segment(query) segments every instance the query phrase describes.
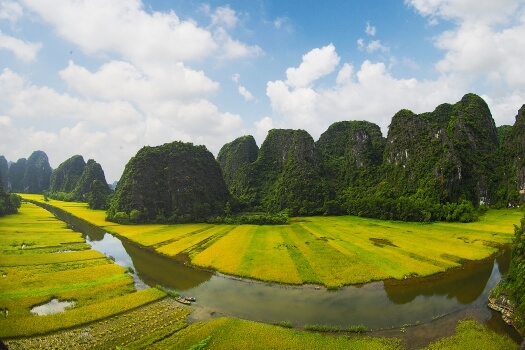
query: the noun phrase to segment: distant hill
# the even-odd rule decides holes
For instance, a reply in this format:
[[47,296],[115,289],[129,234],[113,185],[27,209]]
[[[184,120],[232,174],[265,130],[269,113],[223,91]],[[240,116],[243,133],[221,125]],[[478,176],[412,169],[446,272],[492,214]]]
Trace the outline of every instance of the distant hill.
[[108,200],[111,190],[105,179],[105,175],[100,164],[90,158],[86,164],[81,155],[74,155],[59,165],[53,172],[51,176],[48,194],[52,198],[69,201],[80,201],[87,202],[92,209],[106,209],[108,204]]
[[9,166],[7,178],[7,189],[12,192],[29,193],[41,193],[49,188],[50,177],[52,170],[46,153],[42,151],[34,151],[28,159],[22,158]]

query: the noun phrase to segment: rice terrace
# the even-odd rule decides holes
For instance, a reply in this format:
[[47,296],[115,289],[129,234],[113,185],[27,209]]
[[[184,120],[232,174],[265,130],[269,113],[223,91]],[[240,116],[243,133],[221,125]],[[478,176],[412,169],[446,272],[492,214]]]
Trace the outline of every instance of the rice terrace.
[[[415,319],[410,326],[375,331],[361,324],[347,325],[300,324],[280,318],[266,324],[234,318],[225,311],[213,316],[213,309],[205,309],[206,301],[198,299],[194,311],[167,296],[172,291],[160,286],[135,291],[133,274],[141,272],[114,264],[114,258],[92,250],[79,233],[73,231],[47,211],[33,203],[24,202],[18,214],[4,217],[0,226],[2,257],[0,261],[2,280],[0,287],[0,308],[5,313],[0,320],[0,337],[10,349],[38,347],[57,348],[169,348],[186,349],[196,345],[212,348],[250,348],[255,344],[264,348],[337,348],[404,349],[402,338],[413,329],[426,326]],[[275,294],[278,298],[282,286],[294,293],[302,289],[311,293],[335,292],[349,288],[344,286],[384,280],[410,281],[456,269],[467,261],[484,259],[497,253],[498,249],[510,243],[513,235],[513,224],[518,223],[524,212],[517,210],[491,210],[479,221],[467,224],[453,223],[422,224],[379,220],[347,216],[335,217],[304,217],[292,220],[290,225],[230,225],[226,224],[124,225],[105,222],[105,212],[90,209],[83,203],[43,200],[43,196],[22,194],[24,199],[60,209],[97,226],[152,253],[168,257],[176,264],[184,263],[200,268],[242,278],[249,281],[235,281],[223,276],[217,278],[241,284],[254,280],[272,283]],[[474,321],[461,321],[455,335],[432,344],[429,348],[448,348],[446,344],[460,340],[468,344],[495,344],[495,348],[513,348],[513,341],[486,329]],[[41,316],[33,315],[30,310],[53,299],[72,302],[63,312]],[[236,287],[233,283],[230,293],[235,294]],[[327,336],[326,332],[343,336]]]

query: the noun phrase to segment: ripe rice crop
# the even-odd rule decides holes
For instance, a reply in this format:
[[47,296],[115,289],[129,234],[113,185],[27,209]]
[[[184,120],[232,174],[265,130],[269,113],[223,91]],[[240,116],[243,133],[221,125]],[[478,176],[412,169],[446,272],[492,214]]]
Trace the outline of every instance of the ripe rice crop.
[[261,226],[247,225],[236,226],[195,224],[200,226],[178,225],[112,225],[112,230],[140,243],[152,246],[164,254],[175,255],[185,251],[195,266],[213,269],[228,274],[273,282],[296,284],[308,283],[321,284],[331,288],[391,278],[402,279],[408,276],[428,276],[460,265],[464,260],[479,260],[489,256],[498,250],[497,246],[510,243],[513,236],[513,224],[519,223],[523,213],[517,210],[490,210],[476,222],[467,224],[439,222],[427,224],[370,219],[350,216],[330,217],[310,217],[292,221],[290,225]]
[[165,297],[165,293],[155,288],[150,288],[144,290],[114,298],[109,299],[82,307],[70,309],[58,314],[12,318],[0,318],[0,338],[8,337],[29,336],[38,334],[42,334],[87,323],[113,315],[116,315],[148,303]]
[[251,225],[242,225],[236,227],[210,247],[194,257],[192,261],[195,265],[206,268],[214,268],[222,272],[236,274],[241,263],[243,257],[249,246],[250,242],[253,237],[253,232],[256,230],[257,226]]
[[170,337],[154,345],[153,349],[187,349],[205,339],[209,337],[206,348],[215,349],[363,349],[378,350],[387,349],[391,350],[402,349],[401,340],[393,338],[389,339],[383,338],[357,337],[334,337],[316,333],[300,332],[291,329],[254,322],[230,318],[220,318],[204,323],[194,324],[178,332],[176,336]]
[[[83,250],[87,246],[80,234],[66,228],[64,223],[58,220],[47,211],[31,203],[23,203],[18,214],[0,218],[0,280],[0,308],[3,312],[0,322],[0,337],[8,337],[30,335],[78,325],[125,311],[165,296],[163,292],[157,290],[135,293],[133,280],[123,267],[117,265],[100,253],[92,250]],[[41,316],[34,316],[30,311],[33,306],[44,304],[54,298],[64,301],[74,301],[73,308],[55,315]],[[77,251],[66,251],[69,246],[77,247]]]

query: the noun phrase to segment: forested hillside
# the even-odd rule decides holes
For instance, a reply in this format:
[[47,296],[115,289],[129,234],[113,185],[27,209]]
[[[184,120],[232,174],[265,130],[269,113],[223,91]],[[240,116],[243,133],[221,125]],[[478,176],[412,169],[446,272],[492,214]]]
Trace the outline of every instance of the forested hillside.
[[[224,146],[219,155],[219,161],[231,193],[244,210],[277,212],[286,210],[290,215],[349,214],[371,217],[417,221],[445,220],[454,221],[472,221],[478,219],[475,208],[486,205],[496,207],[515,206],[522,202],[525,183],[525,107],[520,110],[514,126],[496,127],[488,106],[483,99],[474,94],[467,94],[457,104],[441,104],[434,111],[420,114],[404,109],[394,115],[386,139],[382,135],[379,127],[373,123],[361,121],[345,121],[333,123],[316,143],[307,132],[302,130],[270,130],[258,153],[254,143],[250,140],[250,157],[245,156],[250,136],[244,136]],[[237,151],[232,153],[233,145]]]
[[[523,203],[525,186],[525,106],[520,109],[514,125],[496,127],[489,108],[482,98],[474,94],[467,94],[455,104],[446,103],[436,107],[434,111],[418,114],[404,108],[393,116],[385,138],[378,125],[365,121],[342,121],[332,124],[316,142],[306,130],[272,129],[259,149],[252,135],[243,136],[224,145],[216,158],[204,147],[180,142],[174,142],[156,147],[144,147],[128,162],[111,201],[108,218],[121,222],[171,222],[233,220],[232,215],[243,213],[271,216],[278,213],[280,223],[285,216],[349,214],[375,218],[414,221],[429,221],[442,220],[467,222],[477,220],[479,208],[516,206]],[[23,158],[8,166],[4,157],[0,157],[0,175],[7,174],[7,188],[14,192],[41,193],[48,190],[50,196],[58,199],[86,201],[93,208],[107,208],[111,192],[100,165],[93,160],[86,162],[79,154],[65,161],[52,173],[46,154],[36,150],[27,160]]]
[[52,198],[67,201],[78,201],[87,202],[91,209],[107,209],[109,198],[111,191],[106,181],[104,172],[100,164],[90,158],[86,164],[81,155],[75,155],[63,162],[53,172],[51,176],[49,191],[46,193]]
[[127,163],[122,176],[116,188],[108,213],[108,219],[119,222],[179,222],[203,220],[210,216],[223,213],[230,196],[219,165],[212,154],[203,146],[196,146],[190,143],[174,142],[155,147],[144,147]]

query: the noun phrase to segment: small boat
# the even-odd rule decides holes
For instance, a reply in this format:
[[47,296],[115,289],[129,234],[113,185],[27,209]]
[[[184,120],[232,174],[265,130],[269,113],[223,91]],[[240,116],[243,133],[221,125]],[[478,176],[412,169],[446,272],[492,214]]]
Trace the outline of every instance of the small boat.
[[190,302],[195,302],[196,300],[196,298],[189,296],[190,297],[184,296],[182,296],[182,298]]
[[185,299],[186,298],[179,297],[175,297],[175,300],[180,303],[187,305],[191,305],[191,302]]

